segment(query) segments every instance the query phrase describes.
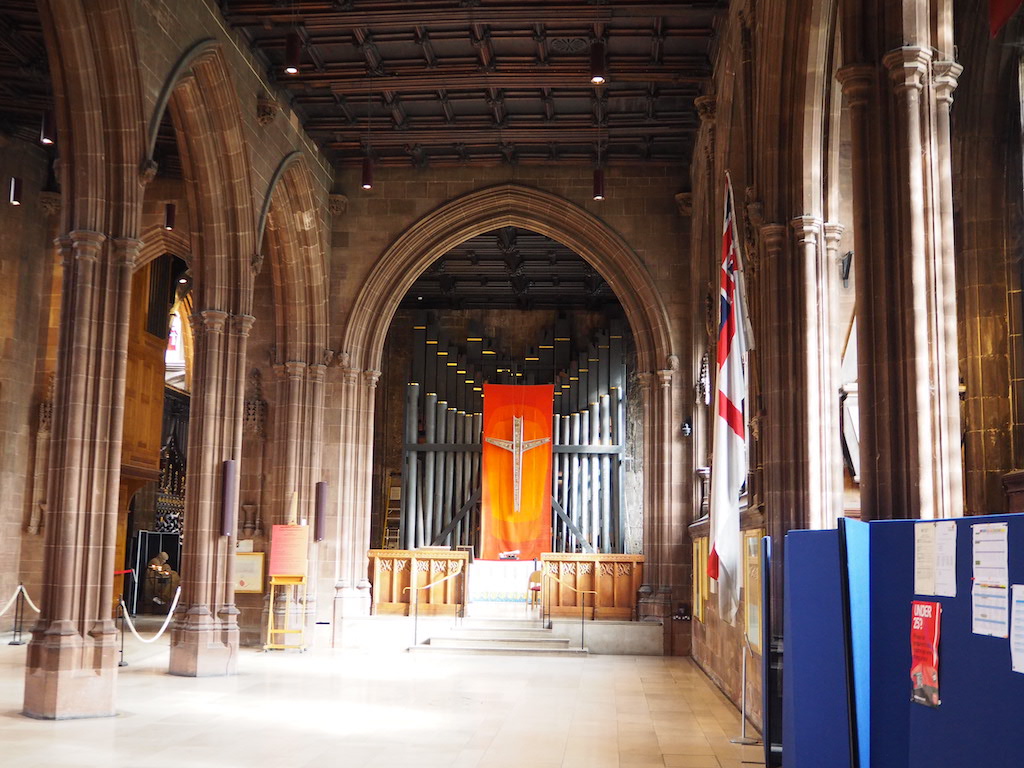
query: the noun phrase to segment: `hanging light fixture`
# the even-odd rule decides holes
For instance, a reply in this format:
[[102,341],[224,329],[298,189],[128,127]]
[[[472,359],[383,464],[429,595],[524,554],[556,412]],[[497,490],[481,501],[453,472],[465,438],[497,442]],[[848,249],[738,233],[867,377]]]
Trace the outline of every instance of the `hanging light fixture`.
[[600,166],[594,169],[593,178],[593,199],[596,201],[600,201],[605,199],[605,187],[604,170]]
[[370,113],[371,97],[368,95],[367,108],[367,126],[366,149],[365,155],[362,162],[362,170],[361,187],[365,190],[370,190],[373,185],[373,162],[371,152],[371,124]]
[[591,43],[590,52],[590,79],[592,84],[597,85],[601,85],[605,84],[607,80],[606,57],[606,47],[603,41],[596,40]]
[[56,140],[56,130],[54,116],[52,110],[45,110],[42,117],[40,135],[40,143],[49,146],[55,144]]
[[18,177],[11,177],[9,191],[9,201],[11,205],[21,205],[21,200],[22,180]]
[[287,75],[295,75],[299,73],[302,53],[302,41],[298,31],[293,29],[287,35],[286,41],[285,62],[284,70]]
[[174,203],[166,203],[164,213],[164,229],[170,231],[174,229],[176,216],[176,207]]

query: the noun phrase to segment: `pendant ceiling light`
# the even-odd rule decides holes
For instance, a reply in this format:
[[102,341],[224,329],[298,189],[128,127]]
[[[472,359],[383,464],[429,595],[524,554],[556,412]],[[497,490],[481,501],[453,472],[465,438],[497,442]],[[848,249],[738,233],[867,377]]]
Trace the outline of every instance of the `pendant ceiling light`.
[[11,205],[21,205],[21,198],[22,180],[18,177],[11,177],[9,191],[9,201]]
[[372,98],[368,95],[367,106],[367,131],[365,155],[362,162],[361,188],[365,190],[372,190],[373,182],[373,162],[371,148],[371,124],[370,110]]
[[164,220],[164,229],[170,231],[174,229],[176,216],[176,207],[174,203],[165,203]]
[[289,75],[295,75],[299,73],[302,53],[302,43],[300,35],[295,29],[288,33],[286,40],[285,63],[284,72]]
[[606,48],[604,43],[598,39],[591,43],[590,54],[590,79],[592,84],[597,85],[601,85],[605,84],[607,80],[606,57]]
[[49,146],[55,144],[56,140],[56,130],[53,112],[50,109],[43,112],[41,124],[40,137],[40,143]]
[[593,171],[593,199],[596,201],[600,201],[605,199],[605,185],[604,172],[603,168],[599,167]]

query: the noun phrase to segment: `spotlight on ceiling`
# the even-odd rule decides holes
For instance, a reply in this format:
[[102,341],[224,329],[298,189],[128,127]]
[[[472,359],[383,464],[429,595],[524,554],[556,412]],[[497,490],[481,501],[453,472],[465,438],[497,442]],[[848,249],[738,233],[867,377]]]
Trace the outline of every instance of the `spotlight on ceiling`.
[[301,61],[302,49],[302,43],[301,38],[298,32],[294,30],[288,33],[286,40],[285,65],[284,70],[287,75],[294,75],[298,74]]
[[55,144],[56,138],[56,130],[54,116],[52,110],[45,110],[42,117],[40,135],[40,143],[49,146]]
[[606,57],[606,47],[604,43],[600,41],[595,41],[591,44],[590,53],[590,63],[591,83],[595,85],[601,85],[605,84],[607,80]]

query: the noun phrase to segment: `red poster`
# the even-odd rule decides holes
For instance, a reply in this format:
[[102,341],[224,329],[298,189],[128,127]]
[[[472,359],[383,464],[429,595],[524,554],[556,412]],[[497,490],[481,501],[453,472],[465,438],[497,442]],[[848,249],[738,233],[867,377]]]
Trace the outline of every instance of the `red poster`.
[[270,561],[268,572],[268,576],[288,576],[293,577],[306,576],[309,527],[297,525],[273,525]]
[[550,548],[551,526],[552,419],[553,385],[498,385],[484,384],[482,483],[482,559],[535,559]]
[[938,646],[940,634],[941,603],[936,602],[912,601],[911,649],[912,655],[911,668],[912,690],[912,701],[931,707],[938,707],[940,703],[938,675]]

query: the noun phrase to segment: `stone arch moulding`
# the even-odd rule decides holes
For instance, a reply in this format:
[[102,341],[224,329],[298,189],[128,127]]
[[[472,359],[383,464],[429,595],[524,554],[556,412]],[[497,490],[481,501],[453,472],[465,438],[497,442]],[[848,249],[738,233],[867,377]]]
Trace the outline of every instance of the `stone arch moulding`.
[[387,330],[402,297],[430,264],[452,248],[473,237],[503,226],[517,226],[545,235],[575,250],[606,279],[626,312],[637,347],[639,371],[652,371],[664,367],[672,350],[671,331],[665,306],[651,275],[627,242],[604,222],[572,202],[548,192],[515,184],[501,184],[468,193],[445,204],[413,223],[386,249],[361,289],[351,309],[341,349],[350,355],[350,365],[370,371],[379,370]]
[[188,74],[195,63],[211,55],[219,49],[219,44],[214,38],[204,38],[196,43],[180,57],[166,79],[155,104],[148,124],[145,163],[152,164],[160,125],[173,93],[175,89],[183,78]]
[[180,258],[188,264],[192,264],[191,242],[189,236],[179,229],[169,231],[160,226],[153,226],[145,232],[142,239],[143,243],[138,257],[133,265],[133,270],[137,271],[151,261],[166,253],[170,253]]
[[262,240],[271,206],[272,198],[279,182],[288,169],[302,158],[302,153],[296,150],[286,154],[275,170],[270,180],[259,215],[256,232],[256,243],[259,244]]

